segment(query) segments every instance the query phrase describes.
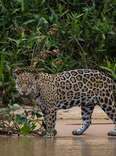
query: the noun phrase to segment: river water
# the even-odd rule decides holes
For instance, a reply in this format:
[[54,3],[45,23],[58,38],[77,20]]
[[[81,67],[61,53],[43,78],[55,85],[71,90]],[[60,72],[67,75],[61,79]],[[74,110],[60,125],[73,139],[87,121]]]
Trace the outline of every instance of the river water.
[[116,138],[103,138],[89,137],[63,137],[59,138],[57,137],[54,139],[47,139],[36,136],[32,137],[21,137],[13,136],[9,137],[5,136],[0,136],[0,156],[116,156]]

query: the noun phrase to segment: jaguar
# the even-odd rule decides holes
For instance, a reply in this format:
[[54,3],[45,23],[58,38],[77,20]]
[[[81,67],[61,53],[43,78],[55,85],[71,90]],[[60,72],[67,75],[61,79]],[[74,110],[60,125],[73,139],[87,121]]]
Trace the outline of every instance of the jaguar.
[[40,108],[43,114],[46,127],[46,132],[45,136],[48,137],[54,137],[54,133],[56,121],[57,113],[59,109],[68,109],[75,106],[80,106],[81,108],[82,124],[80,128],[72,131],[73,136],[74,135],[82,135],[87,129],[90,125],[91,123],[91,119],[93,111],[96,105],[100,106],[101,108],[108,116],[113,122],[115,126],[113,130],[108,132],[108,135],[112,136],[116,136],[116,111],[115,94],[116,86],[115,81],[108,76],[102,72],[98,70],[86,69],[79,69],[75,70],[65,71],[57,74],[39,73],[36,74],[25,72],[18,74],[15,75],[16,87],[17,90],[21,96],[28,98],[34,99],[36,103]]

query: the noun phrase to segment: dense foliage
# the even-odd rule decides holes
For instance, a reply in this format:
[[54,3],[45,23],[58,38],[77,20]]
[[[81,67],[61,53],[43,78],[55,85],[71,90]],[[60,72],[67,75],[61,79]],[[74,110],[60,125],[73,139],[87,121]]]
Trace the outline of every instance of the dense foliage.
[[65,70],[73,69],[78,68],[99,68],[99,64],[105,66],[110,62],[110,66],[111,68],[113,63],[115,66],[116,50],[116,0],[100,0],[102,1],[94,0],[39,0],[1,0],[0,3],[0,105],[7,104],[11,104],[14,100],[14,83],[12,75],[12,71],[17,71],[19,68],[23,69],[25,67],[32,68],[51,73],[56,73]]

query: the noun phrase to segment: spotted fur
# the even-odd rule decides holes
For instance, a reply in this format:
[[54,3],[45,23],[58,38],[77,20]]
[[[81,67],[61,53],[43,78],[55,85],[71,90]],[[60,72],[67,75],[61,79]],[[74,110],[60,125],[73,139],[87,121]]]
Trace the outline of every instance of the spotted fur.
[[[64,72],[52,75],[52,74],[41,73],[36,75],[29,73],[23,73],[18,75],[16,79],[16,87],[19,92],[19,94],[26,97],[30,97],[34,99],[41,109],[44,115],[44,118],[46,126],[46,136],[53,137],[54,135],[54,131],[56,120],[56,115],[58,110],[61,109],[66,109],[70,108],[74,106],[81,106],[82,118],[83,122],[81,128],[72,132],[73,135],[79,135],[83,134],[86,129],[90,126],[91,122],[91,118],[95,105],[99,105],[109,117],[109,118],[113,120],[114,124],[116,124],[116,108],[115,104],[114,91],[116,90],[115,83],[112,79],[97,70],[83,69],[77,69],[79,70],[64,71]],[[116,127],[115,125],[114,131],[110,131],[107,135],[116,135]]]

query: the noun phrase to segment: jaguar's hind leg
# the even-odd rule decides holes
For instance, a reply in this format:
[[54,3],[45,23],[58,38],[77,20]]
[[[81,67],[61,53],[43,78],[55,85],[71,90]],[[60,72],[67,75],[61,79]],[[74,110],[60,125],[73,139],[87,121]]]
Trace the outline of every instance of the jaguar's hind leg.
[[72,132],[73,135],[82,135],[90,125],[91,123],[91,117],[94,109],[94,105],[90,106],[86,107],[88,106],[81,106],[81,113],[83,122],[81,128],[73,131]]
[[106,104],[102,104],[101,107],[103,110],[113,122],[115,125],[114,130],[108,132],[108,136],[116,136],[116,107],[112,104],[110,102],[110,105]]
[[104,102],[102,98],[101,101],[99,99],[99,105],[102,109],[108,116],[113,122],[115,125],[114,130],[108,132],[108,135],[111,136],[116,136],[116,111],[115,98],[113,93],[111,92],[110,92],[108,97],[105,97],[105,101]]

